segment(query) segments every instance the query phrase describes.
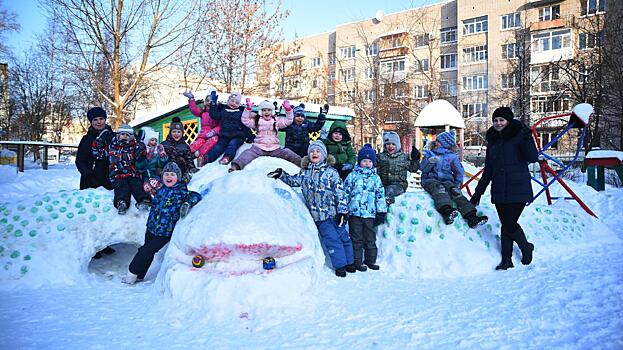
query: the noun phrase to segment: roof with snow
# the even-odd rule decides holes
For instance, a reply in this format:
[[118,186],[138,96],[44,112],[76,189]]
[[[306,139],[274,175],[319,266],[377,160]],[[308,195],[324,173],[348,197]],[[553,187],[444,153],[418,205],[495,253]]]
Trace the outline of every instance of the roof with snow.
[[465,128],[465,124],[461,115],[454,106],[447,101],[439,99],[441,100],[436,100],[428,104],[419,114],[415,122],[415,127],[439,127],[448,125],[449,126],[459,128]]

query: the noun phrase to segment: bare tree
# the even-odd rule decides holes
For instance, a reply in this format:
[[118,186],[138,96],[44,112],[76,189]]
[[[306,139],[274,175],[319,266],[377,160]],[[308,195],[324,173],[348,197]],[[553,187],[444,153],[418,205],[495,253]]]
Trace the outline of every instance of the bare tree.
[[4,33],[17,32],[20,30],[20,25],[16,22],[17,15],[3,8],[2,0],[0,0],[0,57],[6,57],[9,53],[9,48],[5,44]]
[[622,34],[623,32],[623,4],[619,1],[613,1],[608,3],[608,9],[606,13],[604,31],[603,61],[602,61],[604,92],[607,103],[603,106],[603,112],[605,121],[604,125],[604,129],[609,131],[604,140],[609,148],[610,147],[621,150],[623,147],[623,78],[623,38]]

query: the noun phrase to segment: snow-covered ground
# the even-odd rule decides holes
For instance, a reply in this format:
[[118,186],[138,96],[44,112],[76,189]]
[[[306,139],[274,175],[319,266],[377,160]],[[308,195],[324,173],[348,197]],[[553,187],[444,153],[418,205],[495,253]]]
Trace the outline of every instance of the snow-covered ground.
[[[574,349],[623,349],[623,214],[623,189],[611,188],[599,193],[581,183],[570,184],[600,219],[589,217],[574,202],[545,205],[544,197],[526,208],[520,221],[536,247],[533,265],[526,267],[519,262],[520,252],[515,248],[515,268],[500,273],[493,270],[499,259],[499,222],[486,194],[479,209],[491,218],[488,224],[478,230],[468,229],[460,218],[450,227],[443,225],[424,192],[410,192],[398,198],[378,236],[381,270],[350,274],[344,279],[337,278],[325,264],[317,237],[297,191],[264,176],[265,171],[280,166],[293,173],[296,168],[278,159],[260,158],[243,171],[227,175],[226,166],[207,165],[194,178],[190,187],[206,196],[177,227],[171,244],[157,256],[144,282],[130,287],[119,282],[143,237],[146,215],[132,207],[126,216],[118,216],[111,204],[111,194],[103,189],[78,191],[79,174],[74,167],[58,165],[47,170],[31,169],[17,175],[5,166],[0,166],[0,339],[1,349],[220,348],[405,348]],[[192,251],[221,246],[261,248],[259,254],[277,255],[277,270],[264,272],[258,257],[247,252],[235,254],[227,260],[211,262],[196,270],[189,265]],[[94,252],[110,243],[118,252],[92,261]],[[293,250],[293,254],[280,256],[261,243]],[[565,191],[555,185],[553,195],[562,195]]]

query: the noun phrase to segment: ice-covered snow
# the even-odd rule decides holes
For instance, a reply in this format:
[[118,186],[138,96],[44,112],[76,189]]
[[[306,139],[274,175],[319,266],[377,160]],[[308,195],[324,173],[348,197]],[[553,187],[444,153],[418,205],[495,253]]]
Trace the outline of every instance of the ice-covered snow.
[[623,161],[623,152],[621,151],[607,150],[592,150],[586,155],[586,159],[592,159],[611,158],[615,158],[619,160],[619,161]]
[[[460,218],[450,227],[444,226],[424,192],[412,192],[399,196],[378,236],[381,271],[357,272],[339,280],[326,265],[313,223],[297,191],[265,176],[266,170],[282,167],[294,174],[296,166],[277,159],[259,158],[242,171],[227,175],[227,166],[209,165],[196,174],[189,187],[206,195],[177,226],[170,244],[158,254],[144,282],[129,287],[119,282],[144,235],[146,215],[132,207],[126,216],[118,216],[111,203],[111,193],[102,189],[78,191],[79,173],[71,166],[52,166],[49,170],[29,169],[0,184],[0,343],[6,349],[91,348],[427,348],[570,348],[623,348],[623,255],[623,215],[623,189],[608,187],[601,193],[580,183],[569,183],[600,219],[589,217],[575,203],[560,201],[548,207],[543,197],[525,209],[520,221],[536,248],[533,265],[525,267],[519,262],[520,252],[515,248],[515,268],[501,273],[492,270],[499,260],[499,221],[486,193],[479,208],[491,221],[479,230],[468,229]],[[229,258],[213,260],[200,269],[189,265],[194,252],[219,252],[221,247],[235,252]],[[277,269],[271,272],[262,270],[260,256],[268,254],[276,256]],[[94,251],[111,244],[118,252],[92,261]],[[553,196],[566,193],[556,184],[552,188]],[[278,255],[281,248],[290,255]]]

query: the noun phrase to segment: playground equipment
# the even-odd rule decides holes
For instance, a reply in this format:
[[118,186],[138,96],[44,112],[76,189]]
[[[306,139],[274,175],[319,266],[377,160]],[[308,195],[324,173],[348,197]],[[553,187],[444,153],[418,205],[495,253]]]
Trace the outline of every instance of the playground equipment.
[[619,151],[605,150],[593,150],[588,153],[585,158],[585,164],[587,168],[588,179],[587,184],[592,187],[597,191],[605,191],[605,168],[610,168],[615,170],[615,171],[623,183],[623,152]]
[[[542,181],[532,176],[532,180],[539,184],[542,188],[527,204],[528,206],[545,191],[548,205],[552,205],[552,199],[556,199],[561,198],[551,196],[549,188],[556,180],[564,188],[571,197],[561,197],[567,199],[573,199],[590,215],[597,217],[595,213],[584,203],[562,179],[562,175],[578,161],[579,153],[582,148],[587,126],[594,111],[592,106],[587,103],[582,103],[575,106],[571,112],[542,118],[535,123],[531,128],[536,144],[538,151],[538,160]],[[574,155],[570,162],[566,165],[561,161],[546,152],[563,136],[573,128],[582,129]],[[566,118],[570,118],[565,128],[553,138],[546,145],[542,145],[536,129],[539,125],[546,121],[556,119]],[[466,182],[465,182],[461,188],[467,188],[468,194],[472,194],[468,184],[478,177],[485,170],[483,168]],[[562,169],[557,172],[549,166],[548,160],[558,165]],[[548,181],[548,174],[554,177]]]
[[[461,115],[452,104],[445,100],[435,100],[424,107],[418,116],[415,122],[416,129],[414,142],[416,147],[421,150],[424,145],[423,140],[433,141],[438,133],[453,129],[457,129],[458,142],[460,153],[460,159],[463,160],[463,145],[465,124]],[[406,144],[407,148],[410,148],[411,144]]]

